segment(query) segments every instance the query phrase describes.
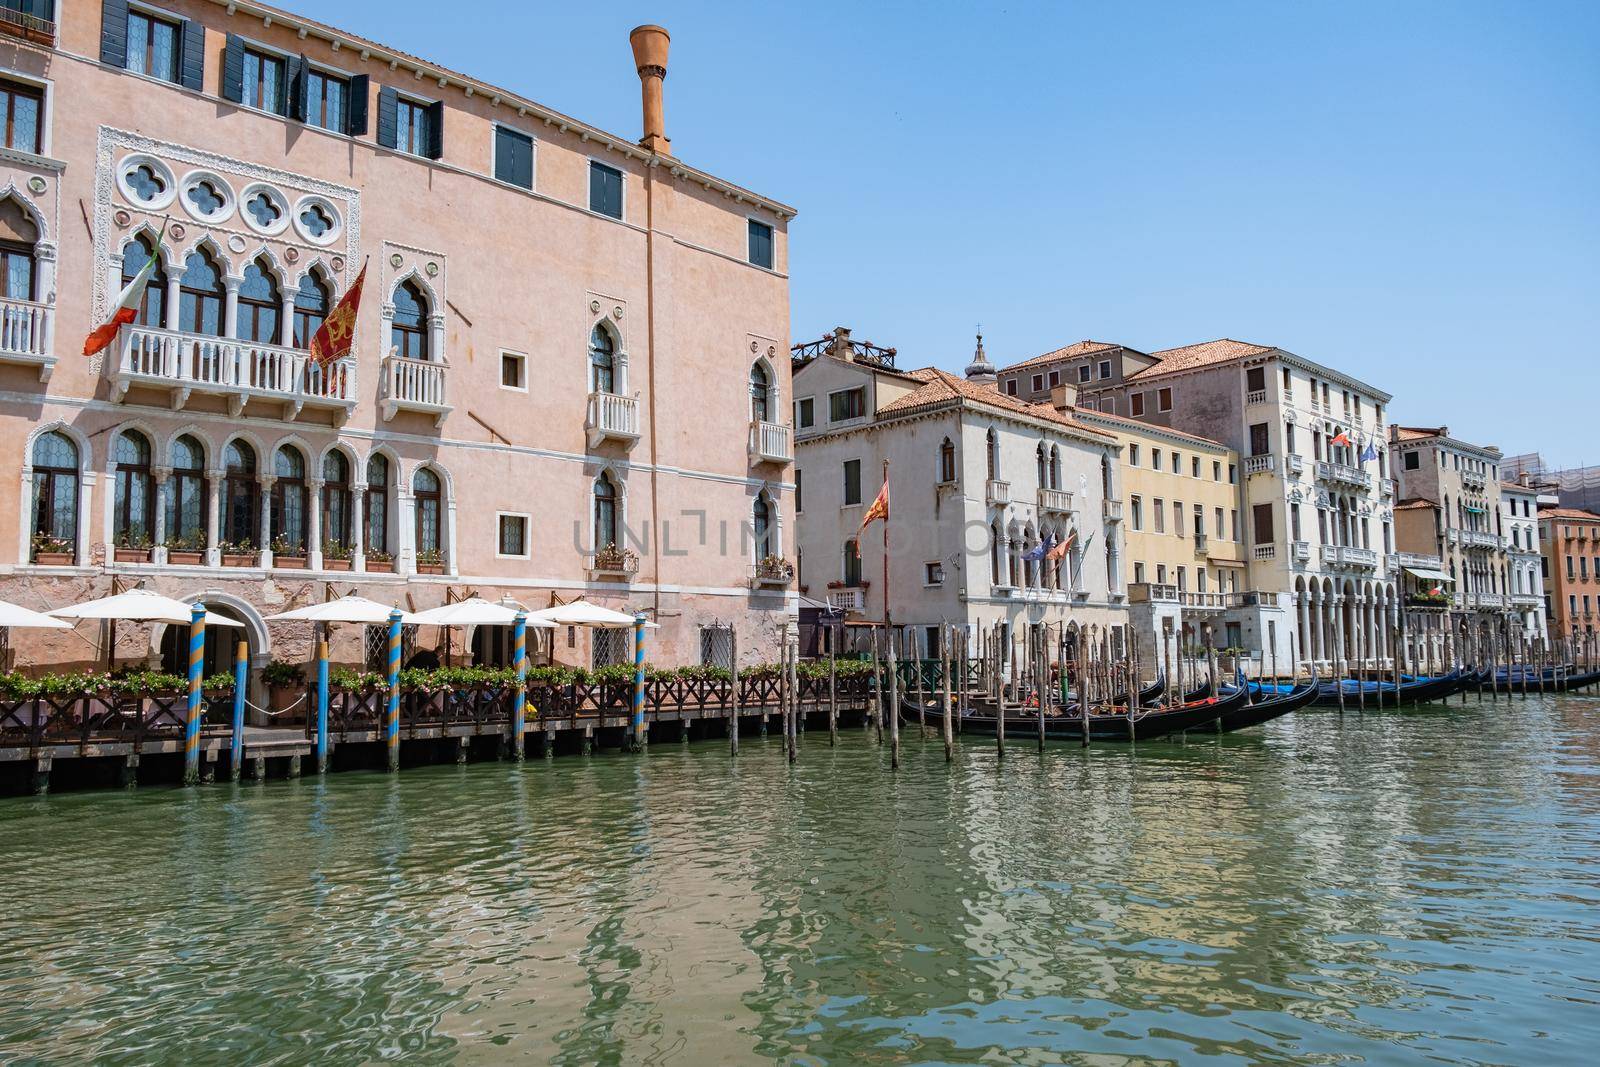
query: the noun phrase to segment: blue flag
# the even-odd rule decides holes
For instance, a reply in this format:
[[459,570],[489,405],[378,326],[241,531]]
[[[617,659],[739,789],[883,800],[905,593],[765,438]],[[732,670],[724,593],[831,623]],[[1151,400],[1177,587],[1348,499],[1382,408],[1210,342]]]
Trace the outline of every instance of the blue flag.
[[1043,559],[1055,542],[1054,536],[1051,535],[1048,540],[1041,542],[1033,548],[1024,553],[1020,558],[1025,561],[1038,561]]
[[1376,461],[1378,458],[1378,453],[1372,439],[1368,439],[1363,450],[1360,455],[1361,462]]

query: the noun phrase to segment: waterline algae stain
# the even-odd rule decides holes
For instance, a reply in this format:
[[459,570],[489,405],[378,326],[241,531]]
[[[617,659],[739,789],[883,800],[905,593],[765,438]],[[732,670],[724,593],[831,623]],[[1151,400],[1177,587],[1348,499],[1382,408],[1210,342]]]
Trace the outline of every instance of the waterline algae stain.
[[939,730],[906,733],[899,772],[869,736],[846,731],[834,747],[814,733],[790,765],[781,738],[747,738],[737,761],[720,741],[615,754],[213,787],[63,794],[0,804],[0,1062],[129,1063],[466,1062],[593,1063],[1248,1062],[1585,1062],[1600,1039],[1600,700],[1578,697],[1376,714],[1304,713],[1247,733],[1127,746],[1058,745],[996,757],[991,740],[960,738],[948,764]]

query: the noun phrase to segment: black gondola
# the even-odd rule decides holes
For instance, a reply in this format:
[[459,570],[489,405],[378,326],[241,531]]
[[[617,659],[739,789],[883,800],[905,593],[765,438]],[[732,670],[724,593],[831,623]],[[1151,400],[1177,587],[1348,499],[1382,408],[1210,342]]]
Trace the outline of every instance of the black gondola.
[[1314,672],[1309,681],[1285,694],[1276,694],[1224,715],[1220,720],[1222,732],[1231,732],[1260,725],[1309,705],[1316,700],[1319,688]]
[[[1381,691],[1383,703],[1393,705],[1416,704],[1445,699],[1463,690],[1475,676],[1463,676],[1461,671],[1455,670],[1446,675],[1401,682],[1397,692],[1393,683],[1360,683],[1372,687],[1366,693],[1368,702],[1374,702]],[[1324,707],[1340,706],[1340,686],[1350,684],[1334,681],[1321,684],[1314,705]],[[1343,704],[1347,709],[1359,699],[1356,689],[1345,689]]]
[[[1090,714],[1088,721],[1090,739],[1096,741],[1152,740],[1182,731],[1204,727],[1231,713],[1246,707],[1248,691],[1237,687],[1214,699],[1206,698],[1168,710],[1150,710],[1130,716],[1126,710]],[[1082,741],[1085,724],[1074,705],[1069,705],[1059,714],[1045,716],[1045,738],[1060,741]],[[1007,710],[1005,721],[1007,734],[1022,741],[1037,737],[1039,719],[1037,710],[1017,708]],[[979,711],[962,717],[961,732],[990,736],[996,733],[997,716]],[[901,716],[908,725],[916,722],[917,709],[914,703],[901,700]]]

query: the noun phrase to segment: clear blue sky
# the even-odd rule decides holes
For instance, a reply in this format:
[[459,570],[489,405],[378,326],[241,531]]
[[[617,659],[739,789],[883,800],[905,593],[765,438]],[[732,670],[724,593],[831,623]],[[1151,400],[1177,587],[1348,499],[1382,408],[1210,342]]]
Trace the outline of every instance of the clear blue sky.
[[685,161],[799,207],[790,235],[794,340],[812,339],[839,323],[900,351],[906,364],[963,365],[980,321],[993,359],[1011,362],[1087,336],[1150,350],[1224,336],[1283,346],[1395,393],[1394,415],[1514,452],[1539,449],[1551,463],[1600,462],[1600,93],[1600,3],[1228,3],[969,6],[930,4],[454,4],[455,24],[422,0],[286,0],[287,6],[517,91],[618,134],[639,134],[638,89],[625,36],[632,25],[653,20],[673,32],[666,128]]

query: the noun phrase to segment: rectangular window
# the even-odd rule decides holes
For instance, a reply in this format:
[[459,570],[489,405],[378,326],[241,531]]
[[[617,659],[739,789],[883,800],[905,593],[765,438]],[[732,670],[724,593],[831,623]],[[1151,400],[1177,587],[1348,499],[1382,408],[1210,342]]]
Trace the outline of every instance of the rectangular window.
[[1154,498],[1152,512],[1156,533],[1165,533],[1165,501],[1161,498]]
[[1257,504],[1253,507],[1254,543],[1258,545],[1272,544],[1275,539],[1272,504]]
[[590,161],[590,174],[589,205],[591,211],[617,219],[623,218],[623,179],[621,171],[596,161]]
[[243,103],[248,106],[281,115],[286,113],[287,97],[285,75],[285,60],[281,57],[246,48],[243,54]]
[[1112,362],[1109,360],[1102,360],[1099,364],[1099,378],[1103,380],[1111,377],[1112,373]]
[[432,114],[429,105],[403,98],[397,98],[395,106],[395,149],[421,156],[429,155],[432,133]]
[[803,511],[803,494],[802,490],[803,482],[801,469],[795,467],[794,474],[794,488],[795,510],[797,514]]
[[1143,527],[1142,497],[1138,495],[1132,495],[1130,499],[1130,519],[1133,531],[1141,531]]
[[40,89],[8,81],[0,81],[0,109],[3,113],[4,131],[4,147],[35,154],[42,153],[42,127],[43,95]]
[[1140,445],[1137,443],[1129,443],[1128,462],[1131,467],[1137,467],[1140,463]]
[[527,536],[529,517],[524,514],[513,514],[501,513],[497,515],[498,529],[498,542],[497,555],[501,557],[524,558],[529,557]]
[[1174,450],[1171,454],[1171,472],[1175,475],[1181,474],[1181,455]]
[[1048,384],[1052,389],[1060,384],[1060,372],[1057,370],[1051,370],[1048,376]]
[[748,258],[750,263],[769,270],[773,269],[774,265],[773,230],[771,226],[755,220],[748,220]]
[[311,68],[305,75],[305,121],[310,125],[338,133],[349,133],[349,115],[351,92],[350,84],[346,79]]
[[501,351],[501,388],[527,392],[526,365],[527,357],[520,353]]
[[1156,583],[1164,585],[1167,581],[1167,569],[1165,564],[1158,564],[1156,568]]
[[1201,477],[1201,459],[1197,456],[1191,457],[1191,476],[1197,479]]
[[1220,461],[1213,461],[1212,468],[1212,473],[1213,481],[1220,482],[1222,474]]
[[1137,584],[1142,584],[1145,580],[1145,563],[1135,561],[1133,568],[1133,581]]
[[130,10],[127,19],[127,70],[175,83],[179,82],[180,46],[181,33],[179,25],[141,11]]
[[1265,388],[1265,370],[1261,367],[1247,368],[1247,382],[1246,387],[1248,392],[1263,392]]
[[1251,453],[1252,456],[1261,456],[1267,454],[1270,449],[1270,442],[1269,425],[1265,423],[1251,424],[1249,429]]
[[531,190],[534,186],[533,153],[533,141],[530,136],[498,124],[495,128],[494,155],[495,176],[497,180],[522,188]]
[[1031,378],[1031,389],[1035,392],[1041,391],[1043,387],[1043,380],[1042,375],[1034,374]]
[[853,389],[830,393],[829,397],[830,415],[830,422],[839,422],[862,417],[865,413],[865,387],[858,387]]
[[1179,591],[1183,592],[1187,591],[1187,570],[1186,566],[1180,565],[1176,567],[1176,584]]
[[808,397],[796,401],[796,423],[799,428],[808,428],[814,426],[814,398]]
[[861,503],[861,460],[846,460],[843,465],[843,505],[857,505]]
[[1237,473],[1237,469],[1235,464],[1230,463],[1228,466],[1228,480],[1229,484],[1236,484]]
[[1224,509],[1220,506],[1214,508],[1214,519],[1215,535],[1218,540],[1224,539],[1225,534]]
[[1162,466],[1162,450],[1158,448],[1151,448],[1151,468],[1159,471]]
[[1414,450],[1403,453],[1403,466],[1405,470],[1412,471],[1420,469],[1420,453]]
[[1086,363],[1078,368],[1078,379],[1080,383],[1088,383],[1091,379],[1091,367]]
[[1130,412],[1135,417],[1142,417],[1145,412],[1145,394],[1141,392],[1130,393]]
[[942,585],[944,576],[941,561],[929,561],[924,564],[925,572],[925,585],[930,586]]
[[1006,381],[1006,394],[1012,396],[1017,396],[1017,383],[1015,377]]
[[1172,519],[1173,533],[1180,538],[1186,536],[1184,525],[1184,504],[1180,501],[1174,501],[1172,505]]
[[1169,412],[1172,408],[1172,392],[1170,388],[1163,388],[1158,391],[1158,412]]

